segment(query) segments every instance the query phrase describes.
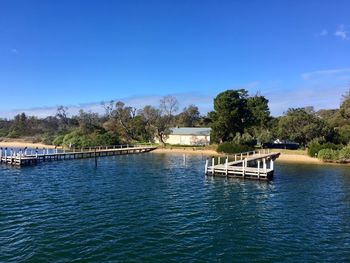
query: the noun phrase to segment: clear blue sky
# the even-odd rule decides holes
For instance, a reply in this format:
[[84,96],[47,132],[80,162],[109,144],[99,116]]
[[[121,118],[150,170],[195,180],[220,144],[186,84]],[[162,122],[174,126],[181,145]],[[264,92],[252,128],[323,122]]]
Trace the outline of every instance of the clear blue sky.
[[161,95],[175,94],[183,104],[192,103],[199,104],[203,112],[209,110],[214,96],[221,91],[232,88],[247,88],[252,94],[258,91],[270,99],[272,114],[279,115],[289,107],[314,105],[318,108],[329,108],[338,106],[341,95],[350,85],[350,1],[258,1],[198,1],[165,0],[157,1],[117,1],[67,0],[47,1],[25,0],[1,0],[0,8],[0,117],[9,115],[16,110],[39,108],[41,112],[61,104],[70,106],[86,103],[87,108],[103,100],[122,99],[136,106],[157,101]]

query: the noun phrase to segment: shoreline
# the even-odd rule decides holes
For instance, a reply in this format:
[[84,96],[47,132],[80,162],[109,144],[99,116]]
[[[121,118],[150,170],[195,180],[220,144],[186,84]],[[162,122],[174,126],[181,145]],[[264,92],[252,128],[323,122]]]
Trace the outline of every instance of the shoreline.
[[[306,164],[329,165],[340,165],[344,166],[344,164],[338,164],[323,162],[319,159],[313,158],[307,155],[302,154],[298,154],[284,153],[282,151],[279,157],[276,161],[278,163],[293,163]],[[226,154],[222,154],[218,153],[214,150],[204,149],[205,150],[198,149],[194,150],[193,148],[171,148],[173,149],[165,148],[159,148],[151,152],[165,154],[169,153],[180,154],[202,155],[211,156],[227,156]],[[279,151],[274,151],[277,152],[281,152]]]
[[[307,155],[298,153],[286,153],[277,150],[274,152],[282,152],[276,162],[281,163],[292,163],[309,164],[326,165],[349,166],[350,164],[344,164],[323,162],[319,159],[313,158]],[[158,154],[170,154],[168,153],[181,154],[198,155],[205,156],[228,156],[225,154],[220,154],[214,150],[208,149],[197,149],[194,147],[185,147],[181,148],[176,147],[172,148],[158,148],[151,152]],[[31,148],[44,148],[53,149],[56,147],[52,145],[48,145],[41,143],[34,143],[23,141],[0,141],[0,147],[11,147],[22,148],[26,147]]]

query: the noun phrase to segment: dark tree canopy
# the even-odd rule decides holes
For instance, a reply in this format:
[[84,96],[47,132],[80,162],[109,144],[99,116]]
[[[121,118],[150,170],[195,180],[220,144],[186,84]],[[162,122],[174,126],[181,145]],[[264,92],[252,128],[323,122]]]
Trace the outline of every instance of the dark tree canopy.
[[186,107],[181,113],[177,115],[176,120],[176,122],[177,126],[188,127],[194,127],[199,124],[198,123],[200,120],[200,113],[198,107],[194,105],[189,105],[191,106]]
[[270,120],[271,120],[269,107],[268,105],[268,101],[265,97],[257,95],[256,96],[250,97],[247,100],[247,106],[250,116],[250,123],[248,123],[252,126],[265,127],[265,129],[268,125]]
[[340,111],[339,111],[341,116],[345,119],[348,120],[350,120],[350,98],[346,98],[342,103],[340,107]]
[[297,142],[303,145],[305,145],[312,140],[316,138],[329,136],[332,130],[326,125],[325,121],[313,114],[308,113],[302,108],[290,108],[284,116],[280,118],[278,126],[278,134],[281,139],[289,139]]
[[218,142],[232,141],[238,134],[243,134],[247,131],[252,130],[251,133],[256,130],[261,130],[267,127],[270,120],[270,113],[268,105],[268,101],[265,97],[257,95],[255,96],[249,97],[248,92],[242,88],[238,90],[228,90],[219,94],[214,100],[214,111],[209,113],[209,118],[211,119],[212,135],[213,139]]
[[211,125],[212,129],[212,136],[215,141],[222,142],[231,140],[237,132],[242,133],[249,119],[249,115],[247,105],[248,92],[243,89],[238,90],[228,90],[217,95],[214,101],[214,111],[209,113],[209,117],[212,121]]

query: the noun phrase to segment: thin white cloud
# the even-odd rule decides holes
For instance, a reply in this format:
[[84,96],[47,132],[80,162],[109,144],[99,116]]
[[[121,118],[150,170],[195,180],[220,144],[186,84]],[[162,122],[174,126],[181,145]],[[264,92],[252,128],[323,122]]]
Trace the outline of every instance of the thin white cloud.
[[339,25],[337,29],[334,33],[335,36],[345,40],[348,40],[349,38],[349,32],[347,31],[347,27],[343,25]]
[[263,94],[268,99],[271,112],[275,117],[282,114],[289,108],[293,107],[293,108],[309,106],[314,106],[316,110],[323,109],[338,108],[340,104],[342,94],[349,90],[350,72],[350,67],[348,68],[344,68],[320,70],[305,73],[301,74],[301,78],[299,82],[296,86],[287,89],[282,83],[277,83],[272,89],[266,90]]
[[[191,104],[198,106],[201,113],[205,114],[212,109],[214,95],[209,95],[193,93],[188,93],[170,94],[178,99],[181,109]],[[55,115],[57,110],[57,106],[46,106],[48,107],[43,107],[24,109],[16,109],[8,111],[0,111],[0,118],[13,118],[14,116],[23,112],[30,116],[36,116],[42,118]],[[135,96],[123,98],[114,99],[115,102],[120,101],[124,102],[127,106],[131,106],[140,109],[147,105],[158,106],[162,95],[148,95],[146,96]],[[89,103],[74,105],[66,105],[68,108],[68,114],[71,116],[79,114],[79,110],[90,111],[102,114],[104,113],[104,109],[100,102],[92,102],[94,103]]]
[[324,37],[328,35],[328,30],[324,29],[317,35],[323,37]]
[[340,104],[342,94],[344,94],[348,89],[347,85],[334,83],[328,83],[312,85],[308,83],[301,83],[300,86],[286,90],[282,88],[273,92],[264,95],[269,99],[269,105],[272,115],[277,116],[282,114],[289,108],[296,108],[310,106],[314,106],[316,110],[323,109],[331,109],[338,108]]
[[304,73],[302,74],[302,78],[305,80],[309,80],[314,78],[327,77],[338,75],[342,75],[343,78],[347,76],[350,76],[350,68],[341,68],[339,69],[331,69],[321,70],[310,72]]
[[[248,89],[251,95],[258,91],[269,100],[270,111],[273,116],[278,116],[282,114],[290,107],[302,107],[311,105],[318,109],[334,108],[339,107],[342,94],[349,89],[348,85],[350,78],[350,67],[348,68],[320,70],[302,74],[300,82],[297,86],[286,89],[285,84],[282,80],[275,80],[269,83],[250,82],[246,84],[228,88],[226,89],[236,89],[243,88]],[[221,90],[214,90],[209,94],[199,94],[195,92],[179,93],[169,94],[176,97],[180,103],[180,110],[189,105],[194,104],[199,107],[201,114],[205,114],[213,109],[213,100],[217,94],[225,90],[225,88]],[[25,109],[18,109],[7,111],[0,111],[0,118],[12,118],[17,114],[24,112],[28,115],[33,116],[44,117],[56,114],[57,106],[50,106],[46,107]],[[162,95],[145,95],[141,96],[134,96],[114,99],[114,101],[122,101],[127,105],[140,109],[147,105],[158,106]],[[104,109],[99,101],[90,103],[73,105],[66,105],[69,109],[68,111],[70,116],[78,114],[79,110],[90,111],[104,114]]]

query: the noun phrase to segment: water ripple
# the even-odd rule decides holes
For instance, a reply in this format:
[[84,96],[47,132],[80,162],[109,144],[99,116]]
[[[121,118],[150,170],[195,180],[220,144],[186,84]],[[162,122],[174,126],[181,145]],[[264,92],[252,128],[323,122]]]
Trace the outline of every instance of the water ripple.
[[149,262],[180,261],[216,261],[303,262],[310,261],[347,262],[350,258],[350,174],[348,167],[323,167],[308,165],[277,165],[274,182],[261,182],[207,177],[203,175],[203,157],[187,156],[185,163],[182,155],[145,154],[100,158],[96,170],[93,160],[80,160],[48,163],[22,169],[0,166],[0,262],[59,262],[82,261],[86,262],[145,261]]

